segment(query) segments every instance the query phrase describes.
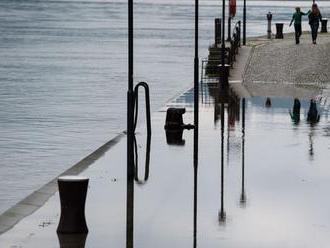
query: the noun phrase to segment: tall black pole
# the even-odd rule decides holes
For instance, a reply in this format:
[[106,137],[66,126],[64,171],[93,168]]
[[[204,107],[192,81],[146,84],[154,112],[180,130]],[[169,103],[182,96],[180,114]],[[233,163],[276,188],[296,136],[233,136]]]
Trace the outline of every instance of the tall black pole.
[[222,71],[221,75],[222,81],[221,83],[223,84],[225,76],[225,0],[223,0],[222,3],[222,38],[221,55],[221,63]]
[[227,41],[231,41],[231,19],[230,4],[230,0],[228,0],[228,28],[227,32],[228,34]]
[[128,0],[128,80],[127,103],[127,184],[126,215],[126,248],[133,248],[133,244],[134,236],[133,232],[134,208],[134,157],[133,153],[134,145],[134,123],[133,125],[134,117],[134,106],[133,83],[133,0]]
[[244,0],[243,5],[243,45],[246,45],[246,0]]
[[198,141],[199,119],[199,81],[198,83],[199,77],[199,68],[198,45],[198,28],[199,12],[198,14],[199,8],[199,1],[195,0],[195,46],[194,69],[194,128],[194,147],[193,152],[194,180],[194,224],[193,222],[194,227],[194,231],[193,235],[194,239],[193,243],[195,248],[197,245],[197,190],[198,168]]

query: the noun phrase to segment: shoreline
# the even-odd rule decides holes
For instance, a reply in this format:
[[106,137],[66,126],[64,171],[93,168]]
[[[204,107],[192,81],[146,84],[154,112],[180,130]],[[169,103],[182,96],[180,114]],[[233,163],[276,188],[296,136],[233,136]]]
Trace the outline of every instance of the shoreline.
[[30,194],[13,206],[8,209],[0,215],[0,235],[11,229],[14,226],[21,220],[28,216],[32,214],[46,203],[48,199],[52,196],[58,191],[57,182],[57,178],[61,176],[70,175],[77,175],[79,174],[88,168],[96,161],[100,158],[109,150],[114,146],[125,136],[125,132],[121,132],[116,136],[85,157],[65,171],[41,187],[37,190]]

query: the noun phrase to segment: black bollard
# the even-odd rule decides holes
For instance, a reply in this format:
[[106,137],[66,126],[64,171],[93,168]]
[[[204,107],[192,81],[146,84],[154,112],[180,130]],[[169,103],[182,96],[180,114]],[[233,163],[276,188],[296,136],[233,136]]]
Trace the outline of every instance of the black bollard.
[[276,34],[275,38],[277,39],[281,39],[285,38],[283,36],[283,28],[284,24],[282,23],[276,23]]
[[268,24],[267,31],[267,38],[270,39],[271,39],[271,27],[272,13],[270,12],[268,12],[267,17]]
[[57,233],[62,234],[79,234],[88,233],[88,229],[86,224],[85,215],[85,205],[88,185],[89,179],[85,177],[73,176],[64,176],[58,178],[58,183],[60,199],[61,207],[61,214],[59,224],[57,229]]
[[183,115],[186,111],[185,108],[168,108],[166,116],[165,126],[164,127],[166,134],[166,136],[167,144],[172,145],[183,145],[186,143],[185,142],[182,138],[184,128],[185,129],[193,129],[195,125],[188,124],[184,124],[183,121]]
[[216,46],[221,43],[221,20],[220,18],[216,18],[215,21],[215,46]]
[[327,33],[327,25],[328,19],[326,18],[322,18],[321,25],[321,33]]

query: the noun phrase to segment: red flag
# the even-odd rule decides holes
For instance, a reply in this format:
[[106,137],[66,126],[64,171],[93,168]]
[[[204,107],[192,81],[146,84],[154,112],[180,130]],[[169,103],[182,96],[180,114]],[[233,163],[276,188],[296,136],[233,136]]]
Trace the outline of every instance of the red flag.
[[230,0],[230,13],[231,17],[234,17],[236,13],[236,0]]

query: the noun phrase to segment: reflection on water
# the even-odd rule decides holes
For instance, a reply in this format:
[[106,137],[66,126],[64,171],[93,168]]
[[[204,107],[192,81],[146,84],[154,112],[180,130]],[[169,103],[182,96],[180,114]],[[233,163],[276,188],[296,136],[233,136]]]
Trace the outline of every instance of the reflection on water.
[[224,128],[225,123],[224,118],[224,104],[223,102],[221,103],[220,112],[221,131],[221,159],[220,157],[221,164],[220,162],[221,168],[221,204],[219,214],[219,222],[221,223],[225,223],[226,219],[226,213],[224,209],[224,132],[225,126]]
[[[292,97],[258,96],[240,99],[235,93],[230,90],[221,91],[216,85],[209,84],[203,87],[203,107],[210,108],[213,104],[214,112],[214,127],[220,119],[221,145],[221,176],[218,180],[221,184],[221,195],[219,217],[219,222],[228,224],[226,213],[230,213],[230,227],[236,226],[231,222],[240,223],[238,216],[244,215],[247,219],[246,214],[240,213],[230,201],[235,190],[231,187],[235,185],[233,175],[229,170],[238,170],[231,168],[231,164],[238,164],[241,160],[241,181],[239,205],[242,210],[254,214],[256,219],[251,222],[257,222],[263,218],[268,219],[269,215],[263,215],[265,202],[260,202],[258,194],[262,191],[260,181],[265,182],[268,173],[266,167],[273,166],[269,171],[275,171],[277,167],[279,171],[273,174],[279,175],[286,173],[297,173],[297,177],[311,177],[304,172],[310,170],[303,166],[313,164],[319,167],[327,163],[327,155],[329,147],[329,141],[324,139],[325,136],[323,130],[329,130],[329,121],[328,117],[329,111],[322,102],[315,99],[300,99]],[[237,247],[233,244],[240,244],[241,240],[235,242],[237,231],[243,228],[236,227],[234,232],[224,229],[222,235],[228,239],[225,243],[229,247]],[[238,130],[234,128],[241,122],[241,153],[237,159],[236,140],[239,136]],[[291,207],[286,205],[293,200],[293,196],[286,195],[280,200],[286,207],[281,211],[290,211]],[[276,187],[277,183],[267,182],[273,184],[268,193],[270,198],[277,193]],[[284,176],[279,179],[278,184],[288,184],[293,183]],[[246,190],[246,173],[249,179],[253,178],[257,183],[250,181],[250,190]],[[271,239],[265,238],[264,245],[275,244]],[[254,247],[253,239],[249,238],[251,243],[245,243],[246,247]],[[301,244],[309,244],[311,240],[302,238]],[[286,191],[292,191],[296,194],[300,187],[293,189],[289,187]],[[285,222],[292,226],[297,224],[293,219]],[[227,150],[224,154],[224,138],[227,138]],[[246,149],[248,153],[248,173],[246,171]],[[259,174],[259,178],[250,174],[249,170]],[[275,225],[277,221],[269,220],[269,226]],[[306,204],[302,197],[297,205]],[[278,235],[283,239],[283,237],[290,239],[279,231]],[[247,191],[251,191],[248,205]],[[246,140],[248,136],[250,146],[246,146]],[[314,184],[320,184],[316,176]],[[226,163],[228,167],[227,172],[223,169]],[[289,113],[292,121],[285,116]],[[309,149],[303,148],[305,143]],[[252,145],[256,147],[262,150],[258,151]],[[299,195],[305,195],[303,190]],[[266,159],[266,155],[273,160]],[[225,164],[224,157],[228,157]],[[230,149],[236,150],[233,154]],[[257,173],[255,168],[260,168]],[[302,166],[300,171],[297,167]],[[328,169],[322,168],[327,171],[329,177]],[[229,143],[234,141],[234,145]],[[227,206],[225,211],[225,201]],[[251,205],[256,206],[251,209]],[[320,212],[324,212],[321,207]],[[300,243],[295,240],[295,244]],[[285,244],[280,246],[287,247]],[[290,164],[294,165],[293,169]]]
[[85,248],[86,239],[88,234],[58,234],[58,238],[60,246],[60,248]]
[[[329,243],[330,218],[328,192],[330,185],[329,151],[330,147],[328,110],[316,100],[320,120],[312,125],[307,121],[310,99],[299,98],[300,105],[300,123],[293,123],[289,111],[293,112],[294,98],[279,98],[271,95],[272,106],[268,108],[264,107],[267,96],[242,98],[233,92],[221,93],[209,85],[210,90],[209,101],[200,104],[200,122],[198,182],[194,184],[193,151],[193,132],[184,132],[185,146],[175,146],[167,144],[164,129],[165,112],[157,112],[152,124],[160,128],[153,133],[150,155],[151,172],[147,183],[143,186],[131,180],[135,187],[128,199],[126,208],[125,192],[127,187],[125,161],[123,154],[126,148],[125,142],[121,142],[85,172],[91,175],[92,182],[86,205],[86,216],[88,220],[90,232],[86,241],[86,247],[94,247],[96,243],[103,247],[152,247],[243,247],[252,248],[259,247],[282,248],[297,247],[327,247]],[[187,102],[184,121],[188,123],[193,119],[191,106],[193,91],[188,91],[169,105],[178,107]],[[144,161],[146,143],[144,130],[137,133],[137,144],[140,160]],[[48,239],[42,235],[52,229],[51,225],[28,239],[37,243],[41,238]],[[228,122],[231,115],[236,115],[239,110],[239,116],[233,125]],[[145,173],[143,166],[139,166],[139,178],[143,179]],[[194,210],[193,203],[196,198],[198,209]],[[52,234],[58,242],[54,225]],[[125,214],[126,210],[130,213],[126,223]],[[37,244],[23,247],[41,247]],[[127,237],[124,231],[127,223]],[[310,149],[313,153],[311,160]],[[118,179],[113,182],[110,178]],[[195,199],[195,191],[198,195]]]
[[241,207],[245,207],[246,206],[247,198],[245,190],[245,113],[246,101],[244,97],[242,100],[242,142],[241,146],[242,146],[241,150],[242,150],[241,158],[242,168],[241,178],[242,182],[241,187],[240,201],[240,205]]
[[[149,203],[154,204],[156,214],[152,214],[152,219],[143,217],[145,212],[136,213],[146,222],[135,223],[141,228],[149,223],[161,230],[171,233],[171,237],[167,236],[161,240],[173,246],[184,243],[181,247],[194,247],[194,242],[189,243],[188,236],[192,241],[195,237],[192,218],[198,218],[196,241],[198,247],[215,247],[219,246],[230,247],[288,247],[286,242],[291,242],[294,247],[314,247],[316,242],[308,236],[311,232],[320,234],[316,246],[320,247],[329,241],[327,233],[329,229],[324,216],[330,217],[326,208],[330,203],[323,195],[329,187],[330,170],[328,166],[329,140],[329,121],[328,108],[316,98],[312,100],[319,116],[314,123],[308,118],[311,106],[311,99],[300,97],[257,96],[242,98],[230,89],[222,90],[215,84],[202,84],[200,112],[200,134],[198,184],[193,186],[192,151],[192,138],[189,132],[184,132],[185,146],[177,147],[166,143],[165,134],[162,142],[164,155],[172,154],[163,163],[156,161],[168,169],[159,174],[159,180],[168,173],[168,180],[157,182],[153,180],[148,185],[157,199],[164,193],[166,200],[160,206],[150,198]],[[187,122],[192,111],[193,95],[192,90],[185,93],[168,105],[170,107],[186,107],[188,114],[184,117]],[[140,240],[139,244],[147,246],[160,236],[153,233],[157,238],[151,237],[148,243],[140,241],[146,238],[144,231],[139,230],[134,238]],[[198,213],[194,213],[190,203],[193,197],[193,187],[198,187]],[[170,232],[175,224],[179,226],[174,233]],[[163,192],[164,184],[172,190]],[[164,217],[159,217],[157,213],[163,213]],[[326,226],[321,231],[319,226]],[[296,233],[288,232],[288,228]],[[157,171],[153,175],[157,178]],[[261,229],[264,235],[260,236]],[[144,202],[139,203],[144,207]],[[266,106],[267,101],[271,103]]]

